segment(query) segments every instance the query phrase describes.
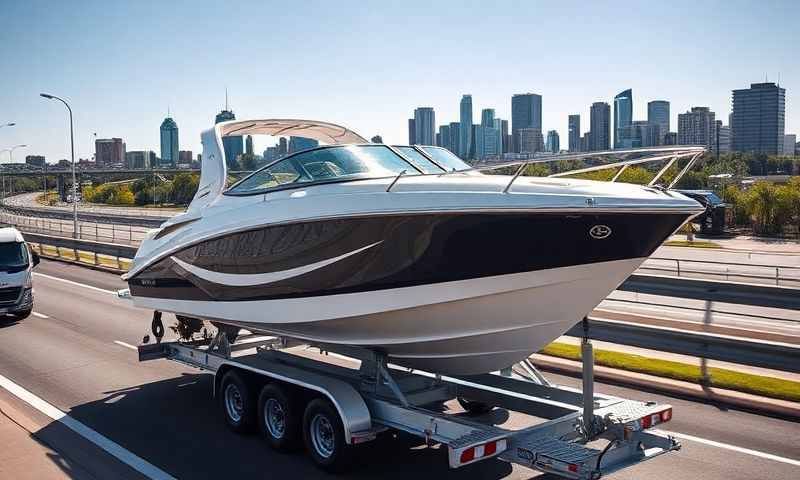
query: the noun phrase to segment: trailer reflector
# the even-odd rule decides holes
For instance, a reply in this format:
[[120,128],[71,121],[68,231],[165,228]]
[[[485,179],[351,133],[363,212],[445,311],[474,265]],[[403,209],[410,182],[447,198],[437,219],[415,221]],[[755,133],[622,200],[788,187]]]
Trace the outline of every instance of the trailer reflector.
[[507,446],[507,439],[499,439],[482,444],[475,445],[455,451],[451,458],[458,458],[458,462],[455,463],[451,461],[451,467],[455,468],[462,466],[484,459],[494,456],[506,450]]

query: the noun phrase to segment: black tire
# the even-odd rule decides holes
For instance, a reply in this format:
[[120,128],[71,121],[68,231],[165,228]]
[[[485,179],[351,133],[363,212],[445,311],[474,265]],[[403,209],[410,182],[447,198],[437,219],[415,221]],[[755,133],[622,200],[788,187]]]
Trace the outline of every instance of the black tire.
[[324,399],[319,398],[313,400],[307,405],[303,418],[303,437],[306,448],[314,463],[320,468],[328,472],[335,473],[344,471],[349,465],[350,460],[351,446],[347,445],[345,441],[343,425],[340,416],[330,402]]
[[241,434],[250,433],[255,431],[257,411],[255,397],[250,386],[236,370],[231,370],[225,373],[221,382],[218,397],[219,406],[225,421],[229,428],[233,431]]
[[457,401],[466,412],[472,415],[478,415],[487,413],[491,411],[494,407],[490,405],[483,402],[470,400],[463,397],[457,397]]
[[22,320],[28,317],[29,317],[32,312],[32,310],[25,310],[23,311],[16,312],[12,314],[11,313],[12,318],[17,321]]
[[300,414],[297,410],[298,405],[297,400],[290,390],[275,383],[265,385],[260,394],[258,401],[258,423],[262,434],[270,446],[277,451],[287,452],[296,450],[300,443],[301,430],[301,421]]

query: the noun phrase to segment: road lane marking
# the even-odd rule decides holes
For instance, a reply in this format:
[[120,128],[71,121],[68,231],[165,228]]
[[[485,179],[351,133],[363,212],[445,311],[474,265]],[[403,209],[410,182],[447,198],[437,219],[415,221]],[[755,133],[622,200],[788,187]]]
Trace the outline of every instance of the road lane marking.
[[33,315],[39,318],[46,319],[50,318],[50,317],[44,314],[37,312],[33,311],[32,314]]
[[779,462],[795,466],[800,466],[800,460],[791,459],[759,451],[736,446],[724,443],[680,433],[661,430],[660,431],[666,434],[671,435],[677,438],[696,442],[723,449],[729,450]]
[[100,292],[102,293],[115,295],[118,293],[115,291],[109,290],[69,280],[64,279],[57,277],[41,273],[35,272],[33,274],[41,277],[62,282],[73,285],[78,286]]
[[64,412],[0,374],[0,386],[15,396],[51,419],[60,423],[116,458],[150,479],[159,480],[176,480],[175,478],[96,431],[68,415]]
[[114,343],[123,347],[135,350],[139,350],[138,349],[137,347],[122,341],[116,340],[115,339]]

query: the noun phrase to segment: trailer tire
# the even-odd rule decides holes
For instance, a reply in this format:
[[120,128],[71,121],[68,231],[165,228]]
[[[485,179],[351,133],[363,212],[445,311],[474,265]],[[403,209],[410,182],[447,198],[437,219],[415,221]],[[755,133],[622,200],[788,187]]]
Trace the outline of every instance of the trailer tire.
[[318,398],[313,400],[307,405],[303,418],[303,437],[306,448],[315,464],[320,468],[330,473],[343,472],[349,465],[351,446],[346,444],[342,420],[332,404],[326,399]]
[[236,370],[231,370],[224,374],[221,384],[219,397],[219,406],[226,423],[230,429],[237,433],[243,434],[253,432],[255,425],[257,412],[255,398],[250,386]]
[[494,408],[493,406],[483,402],[470,400],[466,398],[462,397],[457,397],[457,401],[466,412],[472,415],[479,415],[484,414],[490,412]]
[[272,448],[278,451],[286,452],[295,450],[299,446],[301,422],[300,414],[296,410],[298,403],[294,395],[284,387],[275,383],[270,383],[263,388],[259,396],[258,405],[258,423],[263,436]]

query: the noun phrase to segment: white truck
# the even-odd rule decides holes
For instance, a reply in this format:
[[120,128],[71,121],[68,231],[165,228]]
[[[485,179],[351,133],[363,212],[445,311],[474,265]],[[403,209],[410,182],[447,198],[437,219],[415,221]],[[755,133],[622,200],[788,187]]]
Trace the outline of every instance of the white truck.
[[[650,428],[671,420],[673,407],[593,394],[593,348],[587,337],[582,341],[583,365],[583,390],[550,384],[529,360],[500,372],[466,377],[450,377],[389,365],[381,353],[347,346],[309,345],[294,339],[243,334],[230,343],[225,332],[189,341],[160,342],[164,331],[160,312],[154,312],[152,331],[158,342],[139,346],[139,361],[167,358],[214,374],[213,392],[226,423],[237,434],[258,430],[270,446],[277,450],[291,450],[303,445],[316,465],[331,472],[345,469],[354,448],[388,430],[402,431],[421,438],[430,444],[447,446],[450,467],[456,468],[493,458],[572,479],[591,479],[680,448],[680,444],[670,436]],[[511,431],[481,420],[480,414],[496,407],[529,415],[531,426]],[[467,413],[444,406],[456,399]]]
[[39,264],[39,257],[37,253],[32,251],[25,242],[22,235],[15,227],[1,227],[0,232],[0,315],[8,315],[17,320],[23,319],[29,316],[33,307],[32,268]]

